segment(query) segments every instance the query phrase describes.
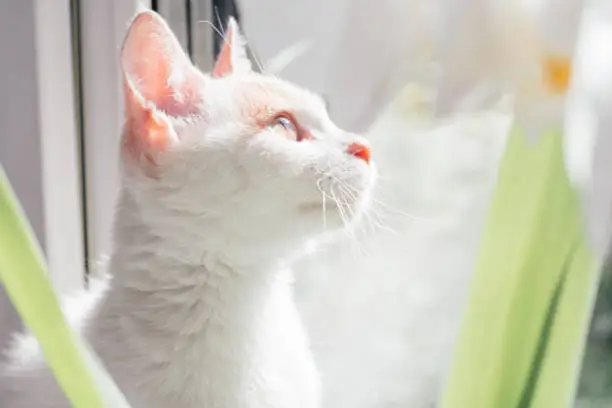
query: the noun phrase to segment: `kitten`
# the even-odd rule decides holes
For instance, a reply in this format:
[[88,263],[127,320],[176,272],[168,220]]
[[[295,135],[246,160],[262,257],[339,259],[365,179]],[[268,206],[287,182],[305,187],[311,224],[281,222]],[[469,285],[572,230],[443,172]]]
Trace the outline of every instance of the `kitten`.
[[[288,262],[301,252],[309,240],[352,224],[367,207],[376,175],[366,140],[337,128],[329,118],[320,97],[274,77],[253,73],[236,23],[231,19],[219,58],[211,74],[205,76],[192,65],[161,16],[147,10],[134,18],[124,42],[121,58],[126,106],[126,116],[122,145],[123,181],[114,227],[114,247],[109,266],[110,282],[102,288],[90,313],[78,325],[134,408],[311,408],[319,406],[319,379],[302,325],[294,305]],[[3,367],[0,379],[0,406],[4,408],[61,408],[69,406],[46,367],[34,339],[26,336],[11,353],[11,360]]]

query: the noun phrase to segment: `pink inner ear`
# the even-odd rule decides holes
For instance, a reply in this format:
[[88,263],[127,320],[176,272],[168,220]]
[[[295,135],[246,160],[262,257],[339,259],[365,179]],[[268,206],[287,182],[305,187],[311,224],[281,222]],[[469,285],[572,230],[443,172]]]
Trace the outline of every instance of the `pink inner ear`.
[[[136,92],[141,96],[144,103],[152,102],[155,107],[171,116],[184,116],[196,113],[202,98],[200,90],[203,85],[203,80],[200,74],[193,66],[163,19],[153,12],[143,12],[133,21],[123,46],[122,57],[122,65],[126,82],[129,87],[125,93]],[[133,102],[141,98],[127,98]]]
[[163,115],[158,111],[151,108],[145,108],[129,112],[124,128],[123,145],[128,154],[138,161],[138,158],[144,157],[149,165],[154,165],[156,155],[165,151],[171,138],[170,133],[170,125]]
[[233,25],[233,20],[230,20],[230,24],[228,24],[222,48],[219,53],[217,60],[212,73],[212,77],[222,77],[231,74],[233,70],[232,63],[232,48],[240,45],[235,45],[235,38],[236,34],[235,32],[236,28],[234,23]]

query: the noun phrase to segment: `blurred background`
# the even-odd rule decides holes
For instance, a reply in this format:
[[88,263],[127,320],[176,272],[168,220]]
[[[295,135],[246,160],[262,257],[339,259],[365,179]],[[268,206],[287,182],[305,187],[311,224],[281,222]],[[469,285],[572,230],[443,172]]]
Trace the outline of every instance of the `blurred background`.
[[[119,48],[128,22],[140,6],[152,7],[164,17],[200,69],[210,69],[222,40],[213,27],[221,30],[230,14],[237,18],[249,43],[253,60],[264,67],[283,67],[278,75],[322,94],[328,100],[331,115],[342,127],[365,134],[370,140],[381,177],[372,214],[356,235],[313,250],[311,256],[296,265],[296,294],[325,383],[324,407],[379,408],[405,407],[432,408],[444,379],[459,323],[482,226],[510,121],[511,107],[501,95],[441,119],[434,117],[434,78],[442,70],[433,51],[440,14],[435,2],[424,0],[381,0],[375,4],[366,0],[152,0],[8,0],[0,3],[0,87],[4,92],[0,105],[0,158],[49,261],[53,284],[62,295],[82,288],[108,251],[113,208],[119,182],[117,152],[122,116],[118,63]],[[606,273],[600,291],[581,377],[579,407],[612,407],[612,282]],[[5,345],[11,332],[21,327],[8,301],[0,292],[0,344]]]

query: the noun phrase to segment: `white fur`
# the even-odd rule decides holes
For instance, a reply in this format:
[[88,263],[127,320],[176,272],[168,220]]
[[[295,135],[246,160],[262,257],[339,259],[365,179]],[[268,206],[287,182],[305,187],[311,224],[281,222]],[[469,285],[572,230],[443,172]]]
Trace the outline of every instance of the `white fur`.
[[[174,138],[166,152],[156,155],[155,176],[143,170],[143,165],[125,153],[122,190],[114,226],[114,247],[108,269],[111,279],[90,311],[78,325],[134,408],[314,408],[319,406],[319,380],[304,331],[292,299],[292,276],[286,265],[304,249],[306,242],[351,223],[366,207],[375,172],[373,166],[345,152],[349,143],[363,140],[336,127],[328,117],[322,101],[313,94],[277,79],[249,73],[215,79],[205,76],[203,116],[185,118],[162,117],[170,122]],[[4,408],[63,408],[69,406],[42,360],[32,337],[25,337],[11,352],[0,377],[0,406]],[[315,139],[299,142],[290,139],[278,125],[255,132],[244,123],[244,110],[253,104],[291,111]],[[257,98],[246,96],[241,90],[254,86],[262,90]]]

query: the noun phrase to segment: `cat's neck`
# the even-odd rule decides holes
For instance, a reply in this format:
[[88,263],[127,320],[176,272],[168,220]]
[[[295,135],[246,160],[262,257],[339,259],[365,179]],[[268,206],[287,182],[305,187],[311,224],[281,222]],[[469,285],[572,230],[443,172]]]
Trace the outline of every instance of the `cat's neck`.
[[[253,358],[262,359],[253,350],[258,344],[276,341],[268,338],[268,333],[280,331],[274,325],[286,326],[285,316],[294,317],[284,311],[293,308],[288,273],[269,262],[264,264],[240,262],[233,264],[224,257],[204,252],[202,262],[193,262],[193,258],[180,259],[175,252],[167,250],[165,238],[153,233],[149,226],[133,213],[129,203],[124,203],[117,216],[115,232],[116,247],[108,267],[112,278],[109,291],[100,308],[93,327],[93,342],[104,349],[105,360],[124,362],[131,376],[147,376],[149,383],[170,393],[175,389],[185,390],[185,378],[182,374],[174,378],[168,377],[169,366],[175,367],[178,373],[190,372],[208,367],[216,367],[212,382],[224,388],[237,386],[243,380],[234,374],[250,372]],[[192,378],[202,382],[200,373]],[[201,383],[193,384],[194,389],[201,388]],[[279,312],[284,313],[281,319],[274,315]]]
[[[234,251],[223,250],[227,247],[214,244],[219,241],[228,241],[215,236],[216,231],[206,232],[204,226],[194,228],[192,222],[181,226],[168,225],[163,227],[147,222],[129,196],[123,195],[115,226],[115,246],[109,270],[112,277],[112,290],[121,293],[130,303],[163,310],[171,314],[167,320],[159,318],[159,325],[170,324],[175,321],[180,325],[197,320],[204,325],[208,314],[213,313],[217,316],[232,314],[234,319],[243,315],[244,310],[254,310],[271,286],[278,280],[285,280],[280,262],[269,256],[236,256]],[[141,309],[134,310],[137,314]],[[222,316],[228,319],[232,316]]]

